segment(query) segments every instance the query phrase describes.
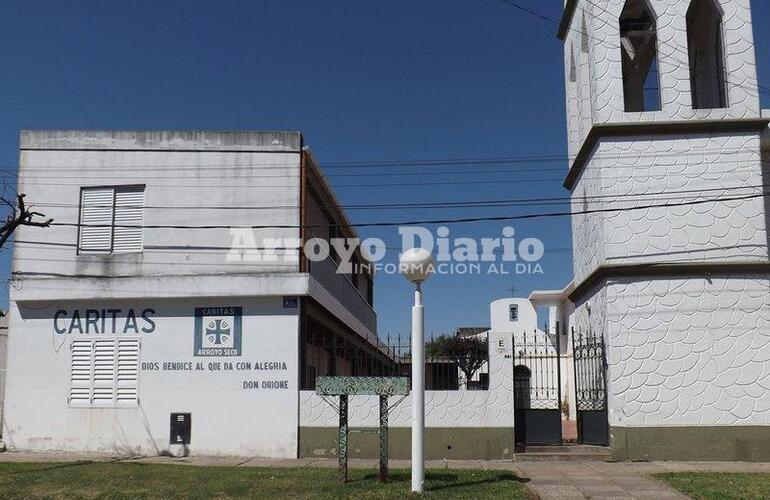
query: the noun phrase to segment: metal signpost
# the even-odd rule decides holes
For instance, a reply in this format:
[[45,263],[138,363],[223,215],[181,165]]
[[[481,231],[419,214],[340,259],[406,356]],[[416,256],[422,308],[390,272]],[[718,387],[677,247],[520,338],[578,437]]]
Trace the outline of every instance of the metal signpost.
[[409,379],[405,377],[317,377],[316,382],[316,393],[322,397],[331,396],[339,396],[339,408],[338,454],[339,466],[338,478],[340,482],[347,482],[348,442],[348,400],[350,395],[379,395],[379,439],[380,443],[379,464],[379,479],[382,483],[387,480],[388,472],[388,396],[405,396],[409,395]]

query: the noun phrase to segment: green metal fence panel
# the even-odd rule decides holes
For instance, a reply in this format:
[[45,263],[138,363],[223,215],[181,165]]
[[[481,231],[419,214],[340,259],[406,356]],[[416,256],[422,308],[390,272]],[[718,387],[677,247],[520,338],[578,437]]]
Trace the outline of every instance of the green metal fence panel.
[[316,393],[320,395],[329,396],[354,395],[368,395],[389,396],[402,395],[404,396],[409,394],[409,379],[405,377],[318,377],[316,380]]

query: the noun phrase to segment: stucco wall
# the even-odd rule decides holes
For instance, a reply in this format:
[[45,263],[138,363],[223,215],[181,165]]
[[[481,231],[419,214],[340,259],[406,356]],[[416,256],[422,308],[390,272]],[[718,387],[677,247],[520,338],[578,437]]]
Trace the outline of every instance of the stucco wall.
[[[770,336],[769,276],[728,275],[716,265],[714,274],[653,278],[629,271],[633,278],[614,278],[594,283],[589,291],[581,288],[570,323],[577,329],[603,336],[607,347],[609,424],[612,429],[612,445],[619,459],[753,459],[766,440],[768,419]],[[759,132],[716,132],[598,138],[572,190],[572,211],[620,209],[573,216],[574,275],[577,286],[602,265],[696,263],[766,263],[768,259],[766,176],[761,160]],[[693,111],[687,47],[686,16],[690,1],[646,0],[654,11],[657,25],[661,112],[625,113],[618,20],[626,0],[611,0],[601,7],[580,1],[565,41],[565,65],[589,59],[590,96],[585,96],[585,72],[578,69],[576,82],[567,84],[567,111],[570,155],[573,159],[587,137],[586,114],[594,125],[756,118],[760,116],[750,5],[749,0],[715,0],[722,8],[728,108]],[[583,15],[587,21],[589,54],[580,54]],[[719,453],[708,443],[712,432],[720,432]],[[750,199],[724,201],[724,197],[760,196]],[[744,437],[754,433],[756,439],[748,447]],[[691,204],[711,197],[723,200]]]
[[618,280],[607,286],[607,320],[609,407],[610,426],[643,426],[768,425],[770,420],[770,282],[768,277],[745,278],[734,276],[716,276],[711,278],[644,280]]
[[[260,456],[295,458],[297,453],[298,406],[298,309],[284,309],[281,297],[256,299],[217,299],[110,301],[40,302],[18,307],[12,302],[4,438],[12,449],[31,451],[88,451],[121,454],[158,454],[169,451],[169,421],[171,412],[192,412],[191,454],[207,455]],[[56,310],[90,309],[110,308],[154,309],[155,331],[141,334],[138,407],[117,409],[77,408],[68,406],[70,346],[73,339],[87,337],[78,333],[58,334],[53,319]],[[239,307],[243,308],[242,355],[233,357],[194,357],[194,307]],[[163,369],[163,362],[201,362],[203,369],[179,370]],[[287,381],[286,389],[262,389],[261,381]],[[227,370],[223,362],[249,362],[252,368]],[[284,362],[287,368],[257,369],[257,363]],[[244,382],[257,381],[259,389],[244,388]],[[222,363],[218,369],[210,363]]]
[[[767,260],[768,252],[765,200],[761,197],[693,204],[698,201],[761,195],[767,182],[762,166],[759,133],[686,134],[661,137],[611,138],[601,140],[573,192],[573,211],[598,210],[615,207],[622,210],[576,215],[572,218],[575,249],[575,282],[580,282],[600,265],[657,262],[748,261]],[[655,207],[632,210],[621,209],[646,206]],[[600,197],[584,201],[583,196]]]
[[[140,254],[108,255],[77,255],[77,226],[56,226],[46,229],[23,227],[17,231],[13,269],[15,273],[91,276],[199,275],[299,271],[297,249],[275,251],[278,257],[274,260],[231,262],[224,258],[233,240],[228,226],[297,226],[299,222],[299,177],[300,133],[166,132],[41,132],[22,132],[18,188],[38,209],[57,223],[78,224],[81,187],[146,184],[144,224],[165,226],[216,225],[224,228],[202,229],[144,228],[144,251]],[[277,244],[278,247],[298,247],[299,229],[269,227],[253,230],[258,248],[266,245],[261,238],[294,238],[294,245]],[[250,207],[246,209],[206,209],[212,207]]]
[[602,194],[602,175],[603,171],[599,160],[590,160],[578,183],[572,192],[571,205],[574,214],[571,218],[573,239],[573,271],[575,283],[579,283],[604,261],[605,255],[603,213],[586,213],[591,211],[600,210],[604,205]]
[[[732,198],[763,193],[764,184],[759,147],[759,134],[737,134],[714,134],[701,136],[677,135],[659,139],[640,137],[633,140],[603,141],[599,151],[601,168],[602,190],[608,204],[622,204],[628,194],[643,195],[629,201],[629,205],[673,205],[643,210],[608,212],[604,218],[604,234],[607,261],[613,263],[635,263],[657,261],[664,255],[667,262],[683,262],[725,260],[735,261],[766,260],[768,256],[764,199],[760,197],[742,200],[723,201],[692,205],[675,205],[705,199]],[[666,193],[645,198],[645,193]]]
[[[425,391],[425,415],[426,427],[443,428],[466,428],[513,427],[513,373],[512,360],[509,356],[512,352],[512,336],[506,333],[490,332],[490,388],[486,391]],[[300,426],[305,427],[337,427],[339,422],[338,413],[325,401],[313,391],[300,391]],[[351,427],[377,427],[379,420],[379,399],[375,396],[356,396],[349,399],[349,421]],[[407,397],[401,404],[395,407],[389,417],[389,426],[394,427],[411,427],[411,397]],[[388,401],[392,407],[402,397],[391,397]]]

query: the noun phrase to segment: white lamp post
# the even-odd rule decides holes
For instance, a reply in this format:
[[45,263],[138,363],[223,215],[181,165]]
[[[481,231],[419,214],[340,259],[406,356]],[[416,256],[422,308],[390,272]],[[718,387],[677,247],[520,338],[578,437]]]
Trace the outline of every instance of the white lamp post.
[[424,314],[421,284],[428,279],[433,270],[433,259],[430,252],[421,248],[414,248],[403,253],[400,260],[399,271],[405,278],[416,285],[414,305],[412,309],[412,450],[412,492],[422,492],[424,480],[424,416],[425,412],[424,399],[424,372],[425,366],[424,343]]

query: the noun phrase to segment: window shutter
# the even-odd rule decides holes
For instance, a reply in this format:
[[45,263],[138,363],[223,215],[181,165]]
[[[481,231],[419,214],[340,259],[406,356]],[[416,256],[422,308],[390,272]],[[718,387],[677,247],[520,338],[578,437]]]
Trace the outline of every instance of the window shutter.
[[82,189],[79,250],[89,252],[110,252],[112,243],[113,189],[109,188],[90,188]]
[[116,340],[112,339],[99,339],[94,341],[93,385],[92,402],[95,405],[113,404],[114,400],[115,376],[116,368],[115,364],[116,344]]
[[135,406],[138,402],[139,354],[141,344],[139,338],[114,338],[112,339],[74,340],[71,345],[71,363],[69,404],[75,406]]
[[71,347],[71,362],[69,403],[73,405],[89,405],[91,396],[92,378],[93,373],[92,368],[92,351],[93,341],[89,340],[73,340]]
[[141,252],[143,247],[143,233],[144,187],[115,188],[115,222],[113,249],[114,253],[124,253]]
[[118,340],[117,361],[116,396],[116,404],[121,405],[134,405],[138,403],[138,378],[139,358],[140,340],[136,338]]

